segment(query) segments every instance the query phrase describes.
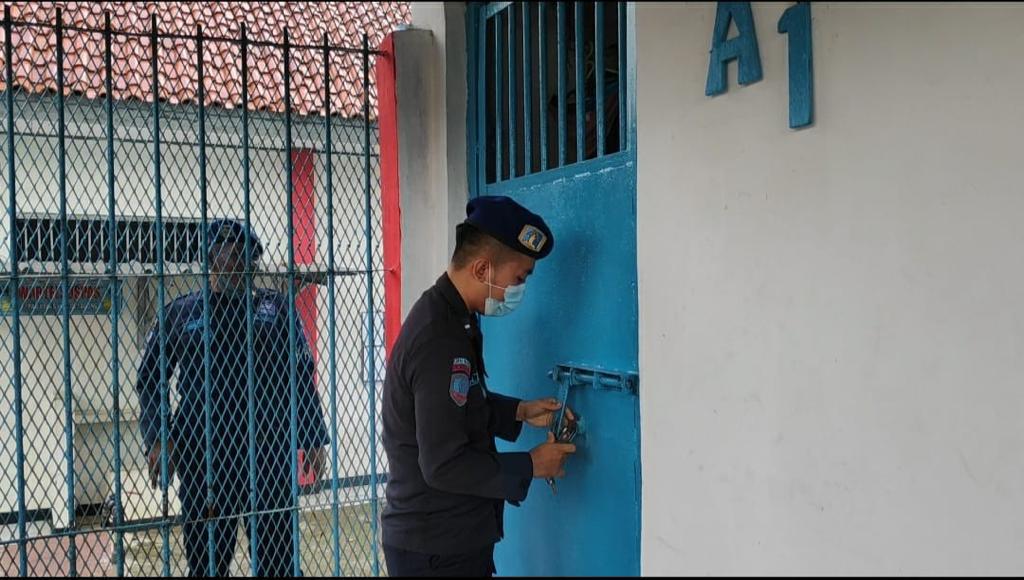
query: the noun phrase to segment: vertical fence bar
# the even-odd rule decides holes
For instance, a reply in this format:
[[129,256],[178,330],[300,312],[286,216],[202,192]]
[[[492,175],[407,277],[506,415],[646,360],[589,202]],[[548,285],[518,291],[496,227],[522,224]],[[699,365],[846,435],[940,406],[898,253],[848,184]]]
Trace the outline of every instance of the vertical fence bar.
[[578,0],[574,4],[575,85],[576,97],[575,117],[576,141],[576,162],[584,162],[586,153],[585,134],[586,90],[584,74],[585,65],[584,36],[584,4]]
[[333,573],[335,577],[341,577],[339,502],[338,478],[339,474],[338,453],[337,383],[336,362],[337,358],[336,337],[335,257],[334,234],[333,157],[332,136],[330,54],[328,32],[323,34],[325,146],[325,185],[327,197],[327,231],[328,265],[327,272],[328,304],[330,387],[331,442],[332,479],[331,483],[332,511]]
[[66,493],[68,526],[72,532],[69,537],[67,552],[69,564],[69,577],[78,576],[77,566],[76,521],[75,491],[76,487],[73,426],[74,426],[71,355],[69,299],[70,289],[68,243],[66,148],[65,100],[64,95],[65,81],[64,74],[65,56],[63,43],[64,37],[62,9],[58,7],[56,11],[56,62],[57,98],[59,219],[60,223],[61,295],[61,310],[65,428]]
[[112,407],[113,413],[114,488],[115,556],[116,573],[118,577],[124,577],[124,550],[121,443],[120,414],[120,338],[119,334],[120,312],[120,290],[118,284],[117,219],[116,214],[114,129],[113,118],[112,75],[112,33],[110,11],[104,13],[104,40],[106,111],[107,187],[109,261],[107,270],[112,302],[110,315],[111,329],[111,385],[113,397]]
[[151,31],[152,135],[152,155],[154,194],[157,294],[158,317],[157,322],[160,382],[160,465],[162,565],[162,573],[165,578],[171,576],[170,557],[169,487],[171,476],[169,472],[168,417],[170,406],[168,396],[168,375],[166,351],[166,333],[165,310],[166,297],[164,231],[162,201],[160,110],[159,87],[159,35],[157,17],[155,12],[151,17]]
[[566,52],[567,48],[566,41],[566,9],[565,2],[558,2],[556,16],[557,22],[557,46],[558,88],[558,140],[559,167],[565,166],[567,160],[568,137],[567,132],[567,121]]
[[201,517],[206,519],[207,536],[208,574],[212,577],[217,575],[215,531],[216,522],[212,520],[216,503],[213,487],[213,458],[212,441],[213,437],[212,366],[211,354],[212,336],[210,325],[211,300],[208,227],[207,168],[206,148],[204,50],[202,25],[198,25],[196,38],[197,54],[197,70],[198,130],[199,182],[201,225],[200,232],[201,246],[200,250],[203,285],[203,362],[204,375],[205,428],[206,504],[207,508]]
[[507,24],[508,75],[509,125],[509,178],[513,180],[516,176],[517,166],[517,101],[516,96],[518,91],[516,69],[516,31],[515,2],[507,7]]
[[376,401],[376,358],[373,280],[375,271],[373,264],[372,229],[370,133],[369,74],[369,48],[368,37],[364,32],[363,39],[363,101],[364,123],[364,162],[365,226],[367,303],[368,359],[368,398],[370,426],[370,473],[373,546],[373,576],[380,576],[380,568],[378,544],[379,533],[378,508]]
[[15,460],[18,530],[19,575],[23,577],[27,576],[28,568],[26,537],[26,503],[25,496],[23,406],[21,356],[20,291],[19,287],[16,178],[14,107],[14,87],[12,39],[12,22],[9,3],[4,5],[7,123],[8,200],[10,271],[9,289],[11,302],[13,339],[12,343],[13,371],[12,383],[14,394]]
[[294,554],[293,565],[295,577],[300,575],[300,548],[298,506],[299,493],[297,453],[298,446],[297,429],[297,371],[296,348],[297,343],[295,301],[296,303],[296,284],[294,238],[293,161],[292,156],[293,150],[292,137],[290,65],[290,41],[287,26],[284,31],[284,80],[287,208],[288,266],[289,372],[290,446],[291,468],[291,489],[295,504],[292,508],[292,541]]
[[493,15],[494,26],[495,60],[493,72],[494,76],[495,116],[495,143],[496,147],[495,182],[502,182],[504,161],[504,142],[503,87],[503,72],[502,31],[502,12]]
[[245,261],[246,349],[249,446],[248,453],[250,501],[249,533],[250,570],[255,577],[264,573],[259,564],[258,520],[257,513],[262,506],[257,485],[257,469],[256,454],[257,448],[256,419],[254,331],[252,300],[254,290],[252,278],[253,263],[251,241],[251,166],[249,136],[248,55],[249,44],[246,24],[242,22],[240,53],[241,62],[242,172],[242,183],[245,226],[247,234],[244,239]]
[[626,101],[627,93],[626,58],[626,2],[618,2],[618,9],[618,79],[618,107],[620,151],[624,151],[627,146],[627,113],[628,109]]
[[524,139],[524,176],[532,173],[533,164],[532,143],[532,64],[531,5],[528,1],[522,4],[523,56]]
[[547,80],[548,71],[547,60],[548,51],[547,26],[547,20],[548,6],[544,3],[538,3],[538,50],[539,102],[540,144],[540,171],[548,170],[548,148],[549,138],[548,133]]
[[488,122],[486,104],[487,57],[486,53],[487,41],[487,26],[488,20],[484,14],[484,10],[481,8],[473,12],[477,17],[477,43],[473,52],[477,69],[475,77],[477,101],[476,108],[477,140],[478,148],[474,151],[470,151],[468,155],[473,155],[477,163],[476,182],[470,184],[470,196],[481,194],[488,179],[487,169],[492,149],[488,146],[487,135],[487,128]]
[[595,14],[595,39],[594,43],[595,65],[595,90],[596,106],[595,110],[596,124],[596,156],[601,157],[605,152],[605,106],[604,83],[604,48],[605,44],[604,33],[605,19],[604,6],[603,2],[596,2],[594,6]]

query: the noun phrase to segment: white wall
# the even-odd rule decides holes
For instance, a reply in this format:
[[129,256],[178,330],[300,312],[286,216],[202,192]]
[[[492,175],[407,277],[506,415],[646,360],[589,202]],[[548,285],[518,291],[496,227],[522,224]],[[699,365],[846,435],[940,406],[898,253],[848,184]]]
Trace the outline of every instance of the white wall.
[[396,72],[396,97],[398,105],[399,173],[402,215],[402,318],[423,292],[433,284],[446,267],[454,247],[454,227],[465,218],[465,205],[468,198],[468,180],[466,160],[466,68],[465,8],[463,3],[424,2],[411,4],[413,29],[395,32]]
[[639,263],[643,442],[643,573],[648,574],[1024,574],[1024,482],[1021,363],[1024,358],[1024,276],[1018,256],[1024,237],[1021,183],[1024,76],[1024,6],[1017,4],[922,4],[812,3],[817,125],[795,133],[787,128],[787,39],[775,31],[785,4],[755,3],[754,9],[765,80],[738,88],[734,63],[727,95],[704,97],[714,3],[645,3],[637,5]]

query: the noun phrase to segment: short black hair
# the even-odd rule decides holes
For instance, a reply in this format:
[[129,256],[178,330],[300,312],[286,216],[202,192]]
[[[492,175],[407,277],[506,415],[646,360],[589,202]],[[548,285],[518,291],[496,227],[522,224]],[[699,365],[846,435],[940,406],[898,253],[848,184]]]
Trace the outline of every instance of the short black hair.
[[456,244],[451,263],[457,268],[461,268],[465,266],[474,258],[486,253],[496,261],[503,262],[510,252],[514,252],[499,241],[471,223],[463,222],[456,227]]

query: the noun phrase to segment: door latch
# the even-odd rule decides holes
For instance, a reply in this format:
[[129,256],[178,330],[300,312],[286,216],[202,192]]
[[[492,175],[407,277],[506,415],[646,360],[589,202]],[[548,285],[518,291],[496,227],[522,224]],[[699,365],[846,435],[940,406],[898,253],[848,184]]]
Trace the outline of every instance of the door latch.
[[[636,395],[638,391],[638,374],[634,372],[621,372],[574,365],[563,364],[555,367],[548,375],[558,384],[558,400],[561,404],[551,430],[556,441],[560,443],[569,443],[584,432],[584,424],[579,411],[574,409],[571,416],[566,413],[570,388],[591,387],[596,389],[616,391]],[[547,481],[553,493],[557,494],[555,479],[549,477]]]

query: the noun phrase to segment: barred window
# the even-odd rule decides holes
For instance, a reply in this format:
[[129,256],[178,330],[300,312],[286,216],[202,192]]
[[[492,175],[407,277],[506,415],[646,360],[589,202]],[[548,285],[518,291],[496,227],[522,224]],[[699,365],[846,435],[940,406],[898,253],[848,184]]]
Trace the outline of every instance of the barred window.
[[480,7],[477,35],[475,83],[478,132],[477,139],[482,143],[480,165],[484,184],[493,184],[618,153],[628,149],[626,72],[626,3],[576,2],[571,3],[521,2],[492,2]]
[[[60,262],[62,255],[61,221],[58,217],[45,217],[18,218],[18,255],[21,262]],[[110,260],[110,220],[105,218],[68,218],[67,223],[67,249],[69,262],[76,263],[105,262]],[[120,218],[115,220],[117,262],[157,263],[157,233],[155,219]],[[164,247],[164,261],[168,263],[197,263],[201,261],[200,246],[201,220],[164,220],[162,224]]]

